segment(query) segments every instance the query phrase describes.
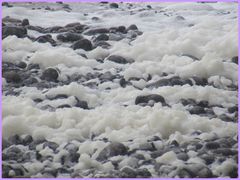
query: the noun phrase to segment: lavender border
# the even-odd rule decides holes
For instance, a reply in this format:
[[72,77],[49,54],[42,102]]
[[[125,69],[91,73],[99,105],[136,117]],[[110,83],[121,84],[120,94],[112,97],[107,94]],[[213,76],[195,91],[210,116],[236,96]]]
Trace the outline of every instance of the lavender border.
[[[145,2],[198,2],[202,0],[107,0],[105,1],[112,2],[140,2],[138,3]],[[214,2],[237,2],[238,4],[238,57],[240,54],[240,47],[239,49],[240,38],[239,33],[240,35],[240,23],[239,19],[240,13],[240,3],[236,0],[203,0],[201,1]],[[59,0],[57,0],[4,0],[1,2],[55,2]],[[153,179],[184,179],[188,180],[195,179],[199,180],[206,179],[217,180],[226,179],[224,178],[150,178]],[[65,2],[99,2],[104,1],[106,0],[62,0]],[[1,137],[2,137],[2,94],[1,92],[0,99],[1,102],[0,107],[1,111],[0,112],[0,119],[1,117],[0,124],[0,129]],[[2,149],[1,147],[0,149],[0,162],[1,166],[0,171],[0,177],[2,177]],[[2,49],[2,22],[0,25],[1,30],[0,37],[1,44],[0,42],[0,48]],[[240,141],[238,137],[238,164],[240,161],[240,155],[239,151]],[[50,178],[21,178],[22,180],[33,179],[52,179]],[[0,75],[0,89],[2,93],[2,72]],[[0,63],[1,63],[0,67],[1,73],[2,71],[2,51],[0,53],[1,57],[0,58]],[[240,84],[240,77],[239,79],[240,73],[239,75],[240,69],[238,65],[238,84]],[[0,17],[2,21],[2,7],[1,5],[0,12]],[[238,104],[240,104],[239,94],[240,95],[239,91],[238,90]],[[100,179],[98,178],[82,178],[87,180],[90,179]],[[238,167],[238,177],[239,177],[240,171],[239,164]],[[2,138],[0,138],[0,144],[2,148]],[[71,179],[73,178],[60,178],[63,180]],[[240,127],[238,122],[238,132],[240,132]],[[17,178],[2,178],[5,179],[19,179]],[[140,179],[145,180],[144,178],[134,178],[136,179]],[[103,179],[112,179],[110,178],[100,178]],[[113,178],[116,179],[123,179],[121,178]],[[238,105],[238,112],[239,110],[240,109]],[[129,178],[123,178],[126,179],[131,179]],[[234,178],[234,179],[238,179],[239,178]]]

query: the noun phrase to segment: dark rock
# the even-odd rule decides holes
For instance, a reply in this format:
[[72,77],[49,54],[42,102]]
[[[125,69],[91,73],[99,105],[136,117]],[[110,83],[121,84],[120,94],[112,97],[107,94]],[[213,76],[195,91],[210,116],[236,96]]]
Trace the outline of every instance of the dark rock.
[[48,34],[46,35],[40,36],[34,40],[40,43],[45,43],[49,42],[52,46],[56,46],[56,41],[52,39],[52,36]]
[[126,27],[124,26],[119,26],[116,30],[117,32],[126,33]]
[[180,99],[180,101],[184,106],[191,105],[195,105],[196,103],[197,102],[193,99]]
[[29,20],[27,19],[23,19],[22,22],[22,26],[26,26],[29,25]]
[[127,31],[132,30],[138,30],[137,26],[134,24],[130,25],[127,29]]
[[70,23],[64,26],[67,27],[74,27],[82,25],[78,22],[74,22],[76,23]]
[[236,64],[238,64],[238,56],[234,56],[236,57],[232,57],[231,61]]
[[174,18],[178,21],[182,21],[186,19],[182,16],[176,16],[176,18]]
[[145,157],[141,154],[133,154],[132,157],[133,157],[140,160],[145,160]]
[[60,30],[64,27],[58,26],[55,26],[47,28],[44,29],[44,33],[56,33],[60,31],[58,30]]
[[156,103],[161,102],[163,106],[167,105],[164,98],[160,95],[154,94],[150,94],[152,95],[141,96],[137,96],[135,100],[135,104],[137,105],[143,103],[147,103],[151,100],[155,102]]
[[58,94],[54,96],[49,96],[51,97],[47,96],[47,98],[50,100],[61,99],[65,99],[68,98],[68,95],[64,94]]
[[194,76],[195,77],[192,77],[193,81],[194,79],[195,85],[203,86],[206,86],[208,83],[207,79]]
[[137,176],[137,172],[133,169],[127,166],[121,169],[120,177],[123,178],[136,178]]
[[98,17],[92,17],[92,20],[95,21],[99,21],[101,19]]
[[56,150],[59,146],[57,143],[53,142],[45,141],[47,142],[43,143],[43,148],[44,148],[48,147],[54,151],[56,151]]
[[94,41],[108,41],[109,40],[109,36],[105,34],[101,34],[95,38]]
[[77,101],[75,105],[75,107],[78,107],[84,109],[89,109],[88,104],[86,101],[83,101],[79,100],[76,96],[75,98]]
[[194,176],[192,172],[185,168],[181,168],[179,169],[178,170],[177,175],[181,178],[193,178],[193,176]]
[[3,77],[5,78],[8,83],[11,83],[9,82],[14,83],[20,83],[22,79],[21,78],[19,74],[20,73],[18,73],[15,71],[11,71],[3,73]]
[[24,80],[24,84],[25,86],[29,86],[33,84],[38,83],[38,80],[37,79],[33,77],[29,77],[29,78]]
[[136,171],[138,179],[139,178],[149,178],[153,175],[145,168],[141,169],[137,169]]
[[27,64],[24,62],[22,61],[17,64],[18,67],[23,69],[27,67]]
[[221,114],[218,118],[222,120],[222,121],[229,122],[234,122],[234,119],[233,119],[225,114]]
[[181,77],[175,76],[169,79],[170,81],[170,85],[174,86],[175,85],[183,85],[184,84],[182,80],[179,78]]
[[111,157],[119,155],[123,155],[127,154],[128,150],[127,147],[126,147],[121,143],[116,142],[112,142],[101,151],[96,159],[99,161],[103,161],[106,160]]
[[18,134],[14,135],[8,138],[8,142],[12,144],[17,144],[15,145],[19,144],[22,144],[22,138],[18,135],[16,135]]
[[74,49],[74,50],[79,49],[85,49],[83,50],[88,51],[92,50],[93,47],[92,46],[91,40],[90,42],[88,39],[82,39],[77,41],[70,47]]
[[67,32],[67,33],[57,35],[57,39],[63,42],[72,42],[77,41],[83,39],[83,36],[80,35],[76,33]]
[[27,29],[36,31],[41,33],[45,33],[45,29],[43,27],[37,26],[28,25],[27,28]]
[[108,43],[104,41],[98,41],[94,44],[94,48],[98,47],[99,46],[105,49],[108,49],[111,45]]
[[22,144],[25,146],[28,145],[33,142],[33,139],[31,135],[29,135],[25,136],[22,140]]
[[100,75],[99,78],[102,82],[111,81],[116,77],[110,73],[112,72],[107,71],[109,72],[105,72],[105,73]]
[[45,142],[47,141],[44,139],[38,139],[36,140],[35,140],[29,144],[29,150],[35,150],[37,145],[40,144],[44,143]]
[[152,9],[151,5],[149,5],[145,6],[149,9]]
[[205,161],[207,165],[212,164],[215,160],[215,156],[213,155],[204,154],[201,156],[199,157],[201,158]]
[[121,78],[119,82],[121,87],[125,88],[127,84],[127,81],[123,78]]
[[232,106],[234,107],[229,107],[228,110],[229,114],[230,113],[238,112],[238,106]]
[[199,106],[195,106],[193,107],[189,110],[190,114],[204,114],[205,112],[204,108]]
[[155,151],[150,154],[153,159],[154,157],[154,159],[158,157],[163,155],[165,152],[165,150],[159,150]]
[[15,35],[19,38],[22,38],[26,36],[27,34],[27,29],[23,27],[15,26],[5,26],[2,28],[2,32],[3,38],[4,38],[11,35]]
[[7,148],[7,152],[6,155],[7,153],[7,158],[8,160],[12,160],[20,162],[22,161],[23,152],[19,148],[15,146],[11,146],[11,148],[10,146],[8,150]]
[[90,29],[84,32],[85,35],[94,35],[104,33],[109,33],[109,29],[103,28],[98,28],[96,29]]
[[2,177],[5,178],[10,178],[9,173],[10,169],[11,171],[12,169],[10,165],[7,165],[3,164],[2,167]]
[[189,157],[188,156],[187,154],[182,152],[183,153],[178,153],[177,156],[178,159],[185,161],[187,161]]
[[119,7],[117,3],[110,3],[109,6],[111,8],[118,8]]
[[126,59],[120,56],[114,55],[112,55],[108,57],[107,60],[117,63],[121,64],[125,64],[129,63]]
[[27,68],[27,70],[37,69],[41,69],[40,68],[39,64],[29,64]]
[[204,107],[202,108],[207,107],[208,107],[209,104],[208,101],[205,101],[203,100],[198,103],[196,104],[199,106]]
[[220,148],[220,144],[216,142],[207,142],[205,145],[206,148],[209,149],[215,149]]
[[56,82],[58,78],[59,75],[57,70],[53,68],[47,68],[47,69],[43,71],[41,78],[42,79],[44,80]]
[[232,150],[228,148],[219,148],[213,151],[214,154],[221,154],[225,156],[229,156],[232,155],[230,156],[237,154],[237,151],[236,150]]
[[58,108],[71,108],[71,106],[67,104],[64,104],[57,107]]

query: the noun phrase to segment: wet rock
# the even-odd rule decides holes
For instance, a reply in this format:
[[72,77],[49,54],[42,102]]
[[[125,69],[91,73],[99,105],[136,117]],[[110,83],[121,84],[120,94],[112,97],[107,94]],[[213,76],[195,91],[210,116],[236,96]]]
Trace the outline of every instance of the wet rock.
[[22,80],[19,74],[20,73],[18,73],[15,71],[11,71],[3,73],[3,77],[5,78],[8,83],[20,83]]
[[47,42],[51,44],[52,46],[56,46],[56,41],[52,39],[52,36],[48,34],[46,35],[40,36],[34,40],[40,43],[47,43]]
[[17,66],[22,69],[26,68],[27,66],[28,65],[24,62],[22,61],[18,63]]
[[193,78],[192,76],[192,78],[195,83],[195,85],[204,86],[206,86],[208,83],[207,79],[194,76]]
[[27,34],[27,29],[23,27],[17,26],[5,26],[2,28],[2,32],[3,38],[4,38],[8,36],[13,35],[17,36],[18,38],[22,38],[26,36]]
[[8,160],[12,160],[16,161],[21,162],[22,160],[23,153],[22,150],[15,146],[11,146],[10,148],[9,146],[9,150],[8,148],[6,153],[7,157]]
[[149,9],[152,9],[151,5],[149,5],[145,6]]
[[206,148],[209,149],[215,149],[220,148],[220,144],[216,142],[207,142],[205,145]]
[[185,161],[187,161],[189,157],[188,156],[187,154],[182,152],[183,153],[178,153],[177,156],[178,159]]
[[89,109],[88,104],[86,101],[82,101],[75,97],[75,98],[77,101],[75,105],[75,107],[78,107],[84,109]]
[[138,169],[136,170],[137,178],[148,178],[152,177],[152,174],[145,168],[141,169]]
[[153,159],[154,157],[154,159],[163,155],[166,151],[164,150],[158,150],[156,151],[155,151],[150,154]]
[[29,25],[29,20],[27,19],[23,19],[22,22],[22,26],[26,26]]
[[127,31],[132,30],[138,30],[137,26],[134,24],[130,25],[127,29]]
[[117,32],[126,33],[127,31],[126,32],[126,27],[124,26],[119,26],[116,30]]
[[88,51],[92,50],[93,47],[92,46],[91,40],[90,42],[88,39],[82,39],[77,41],[70,47],[74,49],[74,50],[79,49],[85,49],[83,50]]
[[234,107],[229,107],[228,110],[229,113],[233,113],[238,111],[238,106],[232,106]]
[[31,69],[37,70],[35,69],[40,69],[40,68],[39,64],[34,64],[30,63],[29,65],[28,63],[27,70],[33,70]]
[[94,41],[108,41],[109,40],[109,36],[105,34],[101,34],[95,38]]
[[96,43],[95,41],[94,48],[95,48],[99,46],[103,48],[104,49],[108,49],[111,45],[108,43],[104,41],[97,41]]
[[59,146],[57,143],[53,142],[45,141],[47,142],[43,143],[43,148],[48,147],[54,151],[56,151],[56,150]]
[[43,71],[41,78],[42,79],[44,80],[56,82],[58,78],[59,75],[57,70],[53,68],[47,68],[47,69]]
[[221,154],[225,156],[228,156],[237,154],[237,152],[238,151],[227,148],[219,148],[213,151],[214,154]]
[[215,156],[213,155],[204,154],[201,156],[199,157],[201,158],[205,161],[206,165],[212,164],[215,160]]
[[33,139],[31,135],[29,135],[25,136],[22,140],[22,143],[25,147],[26,146],[33,142]]
[[197,102],[193,99],[180,99],[180,104],[181,102],[184,106],[191,105],[195,105],[196,103]]
[[99,161],[103,161],[111,157],[119,155],[126,155],[128,151],[127,147],[126,147],[121,143],[116,142],[112,142],[101,151],[96,159]]
[[176,18],[174,18],[178,21],[182,21],[186,19],[182,16],[176,16]]
[[109,6],[111,8],[118,8],[119,7],[117,3],[110,3]]
[[104,33],[109,33],[109,29],[103,28],[97,28],[95,29],[90,29],[84,32],[85,35],[94,35]]
[[179,168],[177,172],[177,176],[181,178],[192,178],[194,176],[192,172],[185,168]]
[[192,55],[186,54],[182,54],[182,56],[185,56],[190,58],[196,61],[200,60],[200,59]]
[[117,63],[122,64],[127,64],[128,62],[126,59],[120,56],[114,55],[112,55],[108,57],[107,60]]
[[68,95],[64,94],[58,94],[54,96],[48,96],[46,97],[50,100],[60,99],[64,99],[68,98]]
[[22,144],[22,138],[18,135],[14,135],[8,138],[8,142],[11,144],[16,144],[14,145],[21,144]]
[[218,118],[222,120],[222,121],[229,122],[234,122],[234,119],[233,119],[225,114],[221,114]]
[[137,176],[137,172],[133,169],[127,166],[123,168],[122,168],[120,173],[120,177],[123,178],[136,178]]
[[57,39],[63,42],[72,42],[77,41],[83,39],[83,36],[80,35],[76,33],[67,32],[67,33],[57,35]]
[[197,115],[201,114],[204,114],[205,112],[204,108],[199,106],[195,106],[193,107],[189,110],[190,114],[199,114]]
[[57,107],[58,108],[71,108],[71,106],[67,104],[64,104]]
[[137,96],[135,100],[135,104],[137,105],[143,103],[148,103],[150,101],[154,101],[156,103],[161,102],[163,106],[166,106],[167,105],[164,98],[160,95],[156,94],[150,94],[152,95],[141,96]]
[[67,27],[73,27],[80,26],[82,24],[78,22],[73,22],[75,23],[70,23],[64,26]]
[[232,57],[231,61],[236,64],[238,64],[238,56],[234,56],[236,57]]

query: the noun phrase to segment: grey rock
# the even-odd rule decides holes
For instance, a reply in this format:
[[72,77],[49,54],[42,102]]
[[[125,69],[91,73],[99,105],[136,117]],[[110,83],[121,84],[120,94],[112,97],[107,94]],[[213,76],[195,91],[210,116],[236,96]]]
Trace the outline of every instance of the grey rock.
[[153,101],[156,103],[161,102],[163,106],[167,105],[164,98],[160,95],[156,94],[150,94],[152,95],[138,96],[137,96],[135,100],[135,104],[137,105],[141,103],[147,103],[152,100]]
[[188,111],[192,114],[199,114],[197,115],[201,114],[204,114],[205,112],[204,108],[199,106],[195,106],[193,107]]
[[111,8],[118,8],[119,7],[117,3],[110,3],[109,6]]
[[177,156],[178,159],[185,161],[187,161],[189,157],[188,156],[187,154],[182,152],[183,153],[178,153]]
[[108,57],[107,60],[117,63],[121,64],[125,64],[129,63],[126,59],[120,56],[114,55],[112,55]]
[[60,146],[58,144],[54,142],[47,141],[43,143],[43,148],[44,148],[48,147],[54,151],[56,151],[56,149]]
[[58,78],[59,74],[57,70],[54,68],[47,68],[47,69],[43,71],[41,78],[42,79],[44,80],[56,82]]
[[121,170],[120,177],[123,178],[136,178],[137,176],[137,172],[133,169],[129,167],[125,166],[127,167],[122,168]]
[[93,49],[93,47],[91,41],[90,41],[87,39],[82,39],[77,41],[70,47],[74,49],[74,50],[79,49],[84,49],[85,51],[89,51]]
[[122,143],[116,142],[112,142],[101,151],[96,159],[99,161],[103,161],[111,157],[119,155],[126,155],[128,151],[127,147],[125,147]]
[[206,148],[209,149],[216,149],[220,148],[220,144],[217,142],[207,142],[205,145]]
[[15,71],[11,71],[3,73],[3,77],[5,78],[8,83],[20,83],[22,80],[19,74],[20,73],[18,73]]
[[127,29],[127,31],[132,30],[138,30],[137,26],[134,24],[130,25]]
[[22,22],[22,26],[26,26],[29,25],[29,20],[27,19],[23,19]]
[[23,27],[15,26],[5,26],[2,28],[2,32],[3,38],[4,38],[11,35],[15,35],[19,38],[22,38],[26,36],[27,34],[27,29]]
[[54,40],[53,39],[51,35],[50,34],[44,35],[40,36],[34,40],[40,43],[49,43],[53,46],[56,46],[56,41]]
[[80,40],[84,38],[82,35],[76,33],[66,32],[67,33],[57,35],[57,39],[63,42],[72,42]]
[[234,56],[236,57],[232,57],[231,61],[236,64],[238,64],[238,56]]
[[85,35],[94,35],[104,33],[109,33],[109,29],[103,28],[97,28],[95,29],[90,29],[84,32]]

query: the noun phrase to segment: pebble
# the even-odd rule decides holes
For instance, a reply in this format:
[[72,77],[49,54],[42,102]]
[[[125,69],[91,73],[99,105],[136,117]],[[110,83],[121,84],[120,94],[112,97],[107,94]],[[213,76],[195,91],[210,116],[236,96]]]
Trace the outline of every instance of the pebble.
[[42,74],[41,79],[49,81],[57,82],[57,81],[59,74],[57,70],[53,68],[46,68],[48,69],[44,70]]
[[120,56],[116,55],[112,55],[108,57],[107,60],[117,63],[121,64],[125,64],[129,63],[126,59]]
[[111,8],[118,8],[119,7],[117,3],[110,3],[109,6]]
[[60,41],[65,42],[72,42],[80,40],[84,38],[83,36],[76,33],[66,32],[68,33],[58,34],[56,38]]
[[116,156],[119,155],[126,155],[128,151],[127,147],[125,146],[121,143],[116,142],[112,142],[101,151],[96,159],[99,161],[103,161],[109,158],[110,157]]
[[27,19],[23,19],[22,22],[22,26],[25,26],[30,25],[29,22],[29,20]]
[[20,73],[18,73],[15,71],[8,71],[10,72],[6,72],[4,73],[3,71],[3,76],[6,80],[8,83],[20,83],[22,80],[19,74]]
[[238,56],[234,56],[236,57],[232,57],[231,61],[236,64],[238,64]]
[[56,41],[51,38],[53,37],[49,34],[41,36],[40,36],[34,40],[40,43],[49,43],[53,46],[56,46]]
[[156,103],[161,102],[163,106],[166,106],[167,105],[164,98],[160,95],[156,94],[150,94],[152,95],[141,96],[137,96],[135,100],[135,104],[137,105],[143,103],[147,103],[152,100],[153,101]]
[[127,31],[132,30],[138,30],[138,27],[134,24],[130,25],[127,29]]
[[93,49],[93,47],[91,41],[90,41],[87,39],[82,39],[77,41],[70,47],[74,49],[74,50],[78,49],[82,49],[86,51],[89,51]]

